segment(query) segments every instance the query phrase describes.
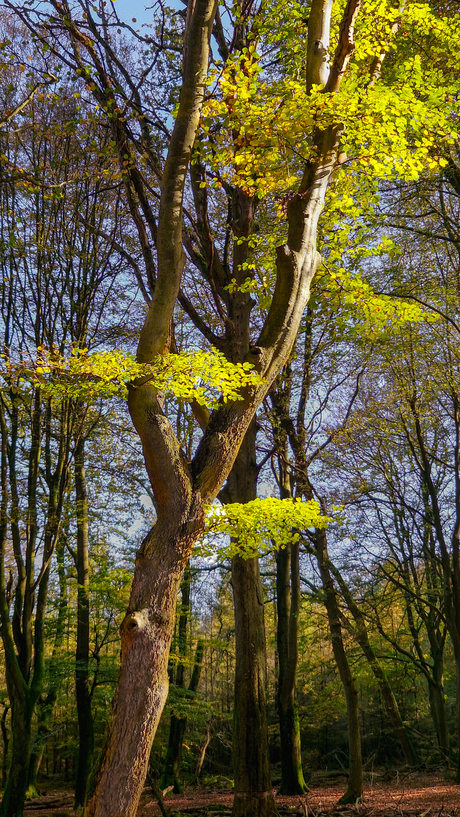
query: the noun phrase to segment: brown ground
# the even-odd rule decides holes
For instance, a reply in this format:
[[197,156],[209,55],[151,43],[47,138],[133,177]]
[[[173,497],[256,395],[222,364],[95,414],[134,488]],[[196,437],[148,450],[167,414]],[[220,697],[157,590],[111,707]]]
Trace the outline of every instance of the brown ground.
[[[447,782],[440,777],[432,777],[410,774],[389,782],[383,782],[381,778],[370,779],[366,782],[364,803],[356,807],[344,806],[333,808],[345,787],[329,785],[322,787],[313,786],[311,792],[305,798],[276,796],[276,801],[281,815],[298,814],[307,817],[325,816],[328,812],[339,817],[416,817],[460,817],[460,786]],[[202,817],[225,817],[225,812],[230,813],[233,798],[230,790],[209,790],[202,788],[188,790],[182,795],[168,794],[164,799],[164,805],[169,814],[180,812],[190,815],[195,810]],[[73,817],[71,793],[55,792],[27,804],[25,815],[45,817]],[[146,788],[138,813],[138,817],[161,817],[159,804]]]

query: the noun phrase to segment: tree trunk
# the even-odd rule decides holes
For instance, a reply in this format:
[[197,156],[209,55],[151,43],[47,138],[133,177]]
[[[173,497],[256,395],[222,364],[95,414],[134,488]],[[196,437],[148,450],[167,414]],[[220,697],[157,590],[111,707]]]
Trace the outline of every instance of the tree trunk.
[[[179,778],[182,755],[183,740],[187,724],[187,716],[172,714],[171,719],[167,752],[164,769],[160,783],[160,789],[165,789],[173,784],[175,793],[181,793],[182,790]],[[197,692],[200,677],[204,652],[204,641],[199,640],[197,645],[193,669],[191,679],[189,686],[189,692],[193,694]]]
[[358,641],[368,661],[378,685],[384,707],[407,763],[412,767],[416,764],[417,758],[412,744],[408,737],[399,709],[397,702],[385,673],[378,660],[368,640]]
[[186,716],[177,716],[173,713],[171,717],[167,752],[166,756],[164,769],[160,783],[160,789],[163,790],[172,786],[175,793],[182,793],[182,787],[179,780],[182,752],[183,740],[186,728],[187,720]]
[[449,736],[447,724],[445,708],[444,691],[443,684],[432,681],[428,683],[430,707],[433,723],[435,729],[439,748],[446,760],[449,758]]
[[278,706],[280,729],[281,757],[281,776],[280,795],[303,795],[307,789],[302,771],[300,729],[295,686],[297,662],[298,616],[300,591],[299,584],[299,545],[295,543],[278,550],[276,558],[277,568],[276,578],[277,600],[277,647],[279,664],[278,687]]
[[121,666],[101,763],[93,774],[85,817],[134,817],[144,784],[153,740],[168,693],[168,658],[175,621],[176,600],[184,567],[189,556],[190,535],[180,536],[184,525],[180,512],[164,520],[160,519],[145,540],[138,554],[128,610],[121,627]]
[[77,523],[77,546],[76,561],[78,586],[77,609],[77,636],[75,674],[75,681],[79,739],[78,756],[76,773],[74,805],[76,809],[84,805],[87,782],[91,769],[94,746],[94,733],[91,703],[92,695],[89,664],[90,656],[90,612],[89,579],[88,526],[88,503],[84,463],[84,439],[80,436],[76,443],[74,456],[75,462],[75,488]]
[[206,727],[206,731],[205,738],[200,748],[198,757],[196,765],[195,776],[195,785],[198,785],[200,776],[206,753],[208,747],[211,739],[211,721],[209,720]]
[[10,705],[4,705],[4,709],[1,720],[1,728],[3,744],[2,774],[2,787],[4,790],[6,786],[8,767],[8,758],[9,740],[8,731],[7,727],[6,722],[7,715],[10,709]]
[[265,695],[266,683],[264,615],[263,601],[258,562],[256,558],[245,560],[237,555],[232,561],[232,580],[234,599],[235,615],[236,663],[233,737],[234,779],[234,798],[233,817],[265,817],[274,813],[274,804],[268,755],[268,732],[266,716],[266,700]]
[[[236,662],[233,737],[234,779],[234,798],[233,817],[265,817],[274,813],[274,806],[268,752],[268,731],[266,715],[266,655],[263,594],[257,558],[245,559],[237,555],[232,561],[232,581],[235,615]],[[243,503],[255,499],[258,473],[255,449],[256,426],[254,421],[244,439],[223,493],[225,501]]]
[[37,777],[44,751],[46,741],[50,731],[50,725],[52,712],[57,696],[57,686],[53,685],[46,695],[37,703],[37,729],[30,757],[28,778],[27,795],[27,799],[31,799],[39,796],[37,785]]
[[30,697],[26,692],[25,699],[20,700],[14,693],[10,694],[12,734],[11,746],[12,746],[10,765],[5,789],[0,809],[0,817],[22,817],[28,784],[29,766],[31,746],[33,706],[30,701]]
[[67,608],[67,578],[64,560],[65,539],[60,537],[56,544],[56,557],[59,582],[59,599],[58,616],[52,656],[49,671],[49,682],[47,694],[38,700],[37,713],[37,730],[32,748],[29,766],[29,777],[27,797],[29,798],[38,796],[37,779],[46,743],[50,733],[50,726],[52,714],[62,677],[62,671],[60,670],[61,652],[64,637]]
[[407,763],[412,766],[416,764],[417,760],[412,744],[409,739],[394,695],[385,673],[378,659],[370,642],[364,617],[359,607],[356,603],[350,591],[339,570],[329,562],[330,569],[337,581],[347,606],[355,621],[356,625],[353,635],[361,648],[370,666],[378,685],[384,707],[389,718]]
[[340,800],[341,804],[355,803],[362,798],[363,790],[363,773],[359,716],[359,708],[358,693],[350,669],[343,642],[340,618],[340,611],[332,578],[329,567],[326,532],[321,529],[315,529],[315,549],[324,592],[324,602],[327,613],[334,657],[336,662],[344,691],[347,709],[349,752],[349,775],[347,791]]

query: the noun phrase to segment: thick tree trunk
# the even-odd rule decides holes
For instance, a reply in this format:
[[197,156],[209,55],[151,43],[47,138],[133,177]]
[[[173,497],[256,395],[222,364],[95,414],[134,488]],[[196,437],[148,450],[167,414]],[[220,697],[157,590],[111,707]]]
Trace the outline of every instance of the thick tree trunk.
[[90,654],[90,614],[89,581],[88,522],[88,503],[84,463],[84,439],[80,436],[75,447],[75,488],[77,523],[77,557],[76,562],[78,586],[77,611],[77,636],[75,674],[76,697],[78,721],[79,741],[75,788],[75,809],[83,805],[85,800],[86,786],[91,769],[94,746],[94,733],[91,700],[92,696],[89,664]]
[[153,740],[168,693],[168,660],[175,619],[176,600],[184,567],[188,559],[193,539],[181,536],[182,519],[179,511],[167,520],[160,520],[146,538],[137,556],[129,607],[121,627],[121,666],[101,765],[95,771],[84,817],[134,817],[144,784]]
[[279,664],[278,687],[278,706],[280,729],[281,759],[281,778],[280,793],[284,795],[304,794],[307,789],[302,771],[300,729],[295,684],[296,679],[299,599],[300,594],[298,565],[299,551],[297,544],[291,544],[278,551],[276,559],[277,565],[276,583],[277,595],[277,647]]
[[324,601],[327,613],[333,651],[345,695],[347,711],[349,750],[349,775],[347,791],[340,800],[342,804],[355,803],[362,798],[363,790],[363,772],[359,715],[359,706],[358,693],[350,669],[343,642],[339,608],[335,590],[329,566],[326,532],[320,528],[315,530],[315,551],[324,591]]
[[439,748],[446,760],[449,758],[449,736],[446,717],[444,693],[444,689],[443,684],[435,681],[430,681],[428,684],[430,707],[431,714],[436,733]]
[[[257,558],[245,559],[237,555],[232,562],[232,581],[235,615],[236,662],[233,736],[234,780],[234,798],[233,817],[265,817],[274,813],[274,806],[268,752],[268,731],[266,715],[266,655],[263,594]],[[245,437],[223,493],[225,501],[242,503],[253,500],[256,496],[258,470],[256,462],[255,443],[256,430],[254,421]]]
[[10,710],[10,706],[5,704],[0,724],[1,728],[3,744],[2,773],[2,787],[4,790],[6,786],[8,767],[8,760],[9,740],[8,729],[6,723],[7,714]]
[[268,732],[266,716],[266,665],[263,599],[258,562],[256,558],[245,560],[237,555],[232,562],[232,578],[235,612],[236,663],[233,740],[234,774],[234,798],[233,817],[265,817],[274,813],[274,800],[272,791],[268,752]]
[[4,793],[0,809],[0,817],[22,817],[28,782],[31,746],[33,706],[27,694],[24,700],[18,699],[13,692],[10,696],[12,719],[11,759]]

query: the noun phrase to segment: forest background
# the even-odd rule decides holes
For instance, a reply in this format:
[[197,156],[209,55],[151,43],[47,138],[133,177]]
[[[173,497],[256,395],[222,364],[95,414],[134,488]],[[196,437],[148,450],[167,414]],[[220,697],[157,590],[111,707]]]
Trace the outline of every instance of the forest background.
[[2,816],[23,814],[25,800],[58,783],[75,783],[75,806],[88,815],[134,815],[147,776],[157,792],[193,780],[234,781],[234,816],[273,814],[272,781],[283,794],[302,795],[315,771],[346,773],[344,804],[362,798],[366,769],[441,767],[458,779],[460,764],[460,594],[459,195],[458,105],[460,24],[455,2],[264,2],[153,4],[147,25],[121,19],[113,2],[3,3],[1,15],[0,115],[1,369],[0,609],[2,642]]

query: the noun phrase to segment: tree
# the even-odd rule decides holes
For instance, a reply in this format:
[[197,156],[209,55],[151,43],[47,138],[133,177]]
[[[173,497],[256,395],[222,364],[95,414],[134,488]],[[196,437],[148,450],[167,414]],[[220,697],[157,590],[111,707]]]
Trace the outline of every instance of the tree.
[[[309,16],[307,44],[307,85],[294,81],[294,108],[286,103],[293,97],[289,77],[279,97],[274,93],[271,121],[274,128],[279,105],[287,114],[278,118],[287,131],[278,138],[272,155],[264,133],[254,147],[243,129],[242,112],[253,125],[261,119],[253,105],[262,86],[253,80],[258,51],[250,45],[232,60],[216,2],[200,0],[187,4],[180,92],[173,128],[157,151],[152,122],[164,136],[168,129],[142,100],[146,74],[142,69],[135,80],[118,52],[103,3],[96,8],[82,0],[74,7],[51,0],[52,13],[46,16],[40,4],[35,11],[7,2],[51,54],[79,76],[104,113],[112,136],[127,201],[138,236],[152,295],[137,354],[139,363],[147,365],[173,348],[172,327],[177,299],[201,332],[234,363],[252,364],[260,381],[243,389],[240,400],[221,401],[208,419],[196,411],[204,430],[191,462],[186,460],[163,408],[163,397],[144,376],[129,386],[130,414],[142,442],[147,470],[156,502],[157,521],[138,552],[129,607],[121,629],[122,646],[121,667],[105,749],[86,808],[86,815],[134,815],[144,782],[151,743],[167,694],[167,667],[178,587],[193,543],[203,530],[206,505],[215,497],[228,476],[260,402],[290,354],[309,294],[310,283],[321,261],[317,248],[317,227],[341,144],[353,150],[355,143],[371,142],[374,173],[415,172],[423,166],[422,153],[412,152],[412,131],[420,132],[428,121],[441,121],[438,100],[435,113],[430,95],[422,95],[414,72],[404,85],[404,100],[390,70],[387,85],[381,78],[383,60],[393,32],[385,30],[385,42],[375,41],[374,11],[364,19],[357,62],[351,63],[360,0],[348,0],[339,29],[332,30],[337,44],[329,64],[331,4],[314,0]],[[188,168],[197,136],[210,54],[209,44],[212,31],[226,64],[217,98],[217,112],[209,108],[209,118],[217,121],[223,139],[217,151],[217,165],[209,163],[228,205],[229,215],[222,240],[213,242],[207,205],[208,187],[198,162],[189,182],[197,219],[188,219],[184,202]],[[262,197],[270,203],[270,194],[280,192],[280,165],[287,201],[285,226],[276,232],[276,281],[273,292],[265,291],[266,306],[252,317],[251,287],[256,278],[251,259],[255,209]],[[180,288],[201,273],[215,311],[211,327],[192,301]],[[234,40],[237,44],[250,19],[256,39],[267,9],[236,3]],[[297,9],[282,11],[274,4],[285,40],[285,26],[301,28],[300,44],[306,35]],[[385,94],[385,117],[394,102],[399,125],[383,123],[373,89],[381,83]],[[261,798],[251,797],[251,812],[265,814],[271,798]],[[297,147],[289,155],[295,170],[286,176],[287,163],[281,158],[292,138]],[[401,114],[408,109],[407,93],[420,115],[408,120]],[[400,169],[389,154],[375,158],[392,143]],[[368,105],[380,121],[381,128],[363,114]],[[183,242],[196,272],[185,269]],[[305,107],[305,119],[295,117],[300,99]],[[350,80],[350,96],[341,93],[344,77]],[[410,5],[411,16],[403,19],[414,27],[415,6]],[[159,195],[158,220],[150,202]],[[435,80],[423,75],[430,91]],[[264,265],[272,276],[273,261]],[[226,127],[218,122],[222,109]],[[425,32],[426,13],[419,24]],[[360,91],[352,96],[355,81]]]
[[[76,419],[73,400],[55,401],[46,390],[37,360],[44,348],[58,348],[63,352],[67,344],[89,343],[105,306],[107,291],[114,287],[113,257],[108,261],[107,241],[95,240],[93,231],[84,225],[85,220],[108,222],[117,194],[100,187],[100,180],[89,179],[94,168],[92,152],[87,149],[93,134],[89,126],[85,136],[76,137],[69,119],[76,112],[69,100],[39,93],[31,95],[27,106],[18,105],[2,134],[3,178],[1,192],[2,287],[1,296],[2,365],[1,369],[0,418],[2,446],[1,567],[0,609],[2,638],[8,659],[6,674],[12,714],[11,764],[0,813],[21,815],[27,787],[32,793],[58,685],[56,677],[45,692],[47,600],[53,556],[57,550],[59,571],[63,561],[62,525],[70,486],[71,443]],[[17,48],[24,59],[24,29],[9,22],[5,34],[5,50]],[[20,79],[16,87],[12,82],[6,88],[11,106],[23,90]],[[57,622],[54,650],[58,649],[63,637],[62,619]],[[33,719],[38,703],[38,726],[36,739],[32,747]],[[37,72],[31,71],[32,85],[44,70],[37,55]],[[66,603],[63,595],[61,614]]]
[[[184,712],[179,714],[173,711],[171,718],[167,752],[163,771],[159,786],[162,790],[172,785],[176,793],[180,793],[182,789],[179,780],[183,740],[187,724],[187,716]],[[189,615],[190,599],[190,587],[191,579],[190,564],[184,570],[181,586],[181,602],[178,629],[179,660],[176,671],[175,682],[176,689],[185,690],[184,665],[187,652],[187,623]],[[193,696],[197,691],[201,672],[205,643],[203,639],[198,639],[195,656],[188,691]]]

